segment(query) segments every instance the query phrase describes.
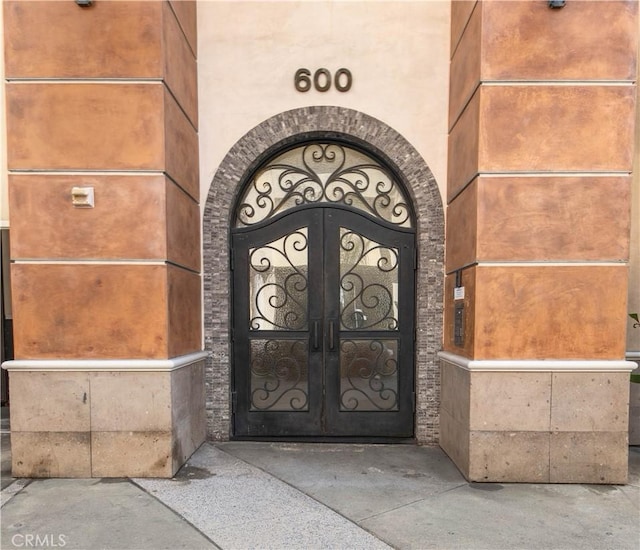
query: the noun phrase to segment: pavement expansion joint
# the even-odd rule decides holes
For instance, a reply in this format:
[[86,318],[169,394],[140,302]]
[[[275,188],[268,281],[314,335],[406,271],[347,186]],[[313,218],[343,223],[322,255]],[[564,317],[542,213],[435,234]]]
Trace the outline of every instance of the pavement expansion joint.
[[17,478],[12,482],[0,492],[0,508],[4,506],[15,496],[32,482],[32,479],[24,478]]

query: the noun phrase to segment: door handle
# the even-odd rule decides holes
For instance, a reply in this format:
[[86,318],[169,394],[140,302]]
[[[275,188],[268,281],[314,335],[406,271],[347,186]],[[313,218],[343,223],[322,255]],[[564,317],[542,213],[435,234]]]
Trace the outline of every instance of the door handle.
[[329,349],[330,351],[334,351],[335,347],[335,333],[334,335],[335,327],[335,321],[330,319],[329,324]]
[[319,348],[319,321],[314,319],[313,324],[313,350],[317,351]]

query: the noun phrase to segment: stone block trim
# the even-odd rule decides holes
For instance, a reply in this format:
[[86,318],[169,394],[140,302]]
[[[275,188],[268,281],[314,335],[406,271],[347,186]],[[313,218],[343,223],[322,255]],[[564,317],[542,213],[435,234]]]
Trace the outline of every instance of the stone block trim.
[[442,374],[441,446],[469,481],[485,482],[565,483],[623,484],[627,482],[628,436],[627,423],[629,372],[634,364],[626,361],[572,360],[471,360],[443,351],[440,355]]
[[424,160],[411,144],[398,133],[379,120],[354,110],[333,106],[312,106],[292,110],[279,114],[258,125],[237,142],[225,157],[213,178],[204,209],[203,234],[204,325],[205,349],[212,354],[205,369],[206,386],[207,430],[209,439],[224,440],[229,438],[231,425],[230,383],[231,379],[230,314],[229,228],[233,217],[236,199],[248,174],[281,147],[308,139],[332,138],[360,146],[383,159],[396,170],[413,202],[417,226],[418,263],[416,293],[416,403],[415,436],[418,443],[437,444],[439,437],[440,374],[436,354],[442,343],[444,232],[444,216],[442,200],[434,177]]

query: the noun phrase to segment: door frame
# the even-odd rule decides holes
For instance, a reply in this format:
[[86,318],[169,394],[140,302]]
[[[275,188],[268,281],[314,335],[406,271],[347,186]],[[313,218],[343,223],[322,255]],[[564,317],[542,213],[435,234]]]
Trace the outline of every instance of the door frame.
[[337,139],[351,146],[356,145],[385,162],[399,179],[413,203],[416,217],[416,243],[418,250],[416,296],[416,395],[415,440],[422,444],[437,444],[439,439],[440,371],[436,354],[442,348],[443,321],[444,267],[444,211],[442,198],[436,180],[421,155],[404,137],[389,126],[362,112],[336,106],[314,106],[295,109],[274,116],[259,124],[237,141],[222,161],[212,181],[203,211],[203,275],[204,339],[205,349],[210,353],[205,370],[206,383],[207,435],[211,440],[229,440],[231,427],[230,294],[230,226],[234,217],[237,199],[247,175],[275,152],[306,140]]

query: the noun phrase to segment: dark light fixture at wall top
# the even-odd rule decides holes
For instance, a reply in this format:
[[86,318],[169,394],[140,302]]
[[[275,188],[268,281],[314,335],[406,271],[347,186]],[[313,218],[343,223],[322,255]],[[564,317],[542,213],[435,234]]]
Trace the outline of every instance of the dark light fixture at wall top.
[[553,9],[563,8],[565,6],[566,0],[548,0],[548,6]]

